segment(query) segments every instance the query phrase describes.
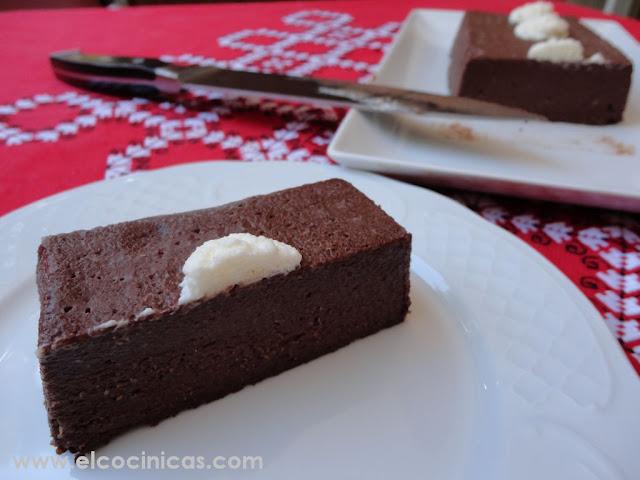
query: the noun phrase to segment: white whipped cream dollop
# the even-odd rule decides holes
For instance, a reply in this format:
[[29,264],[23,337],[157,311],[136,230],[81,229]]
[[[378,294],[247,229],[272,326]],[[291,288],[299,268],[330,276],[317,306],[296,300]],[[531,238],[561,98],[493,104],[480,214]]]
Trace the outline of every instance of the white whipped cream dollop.
[[552,3],[547,1],[538,1],[536,2],[528,3],[512,10],[509,15],[509,22],[512,24],[517,24],[534,17],[555,12],[554,11],[554,7]]
[[155,311],[154,309],[149,307],[146,307],[138,313],[136,317],[139,318],[143,318],[151,315],[155,313]]
[[180,285],[181,291],[178,304],[182,305],[202,298],[211,297],[236,285],[247,285],[268,277],[293,271],[300,265],[302,257],[299,251],[290,245],[262,236],[257,236],[246,233],[236,233],[217,239],[207,241],[195,249],[185,262],[182,270],[185,277]]
[[578,41],[570,38],[560,39],[556,39],[552,38],[545,41],[536,43],[531,46],[528,51],[527,58],[540,61],[547,61],[556,63],[571,62],[578,62],[582,61],[584,56],[582,44]]
[[538,41],[554,38],[563,38],[568,36],[569,32],[569,25],[566,20],[557,15],[552,13],[538,16],[528,19],[518,24],[514,29],[514,34],[519,38],[523,40]]
[[601,52],[597,52],[592,55],[586,59],[585,60],[586,63],[597,64],[603,64],[607,63],[605,58]]

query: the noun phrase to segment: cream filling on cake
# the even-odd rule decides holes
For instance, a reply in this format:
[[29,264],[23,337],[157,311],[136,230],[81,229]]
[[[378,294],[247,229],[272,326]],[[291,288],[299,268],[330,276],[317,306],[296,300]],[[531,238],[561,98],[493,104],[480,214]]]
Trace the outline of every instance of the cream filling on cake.
[[554,7],[551,2],[543,1],[538,1],[536,2],[528,3],[516,8],[509,13],[509,22],[512,24],[518,24],[528,19],[554,12]]
[[570,38],[560,39],[556,39],[552,38],[544,41],[533,44],[529,49],[527,54],[527,58],[540,61],[547,61],[556,63],[573,62],[579,62],[583,60],[584,56],[582,44],[578,41]]
[[598,64],[603,64],[607,63],[607,61],[603,54],[600,52],[598,52],[593,54],[585,60],[585,63]]
[[155,311],[154,309],[149,307],[146,307],[138,313],[136,317],[137,318],[143,318],[151,315],[155,313]]
[[519,38],[523,40],[528,40],[537,41],[546,40],[552,38],[563,38],[568,36],[569,32],[569,23],[554,13],[534,17],[519,23],[514,29],[514,34]]
[[272,276],[291,272],[301,264],[302,256],[298,250],[288,244],[262,236],[257,236],[246,233],[235,233],[221,238],[205,242],[194,250],[185,262],[182,270],[184,277],[180,285],[181,290],[178,303],[182,305],[204,298],[211,297],[236,285],[247,285]]
[[555,12],[552,2],[535,2],[524,5],[513,10],[509,16],[509,22],[514,25],[514,35],[523,40],[536,42],[528,49],[527,58],[532,60],[559,63],[577,62],[594,63],[605,63],[604,57],[599,52],[584,60],[584,47],[577,39],[569,38],[569,24]]
[[128,324],[129,322],[126,320],[116,320],[112,319],[91,327],[88,329],[88,333],[91,335],[97,332],[115,327],[115,328],[119,328]]

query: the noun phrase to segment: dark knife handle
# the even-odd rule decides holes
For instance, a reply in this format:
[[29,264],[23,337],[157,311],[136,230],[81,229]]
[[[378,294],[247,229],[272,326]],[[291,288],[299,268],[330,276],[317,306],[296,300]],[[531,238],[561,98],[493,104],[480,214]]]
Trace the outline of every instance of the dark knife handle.
[[50,55],[50,60],[54,69],[85,74],[108,77],[135,78],[140,79],[153,80],[157,78],[156,68],[166,68],[171,65],[158,59],[139,57],[126,57],[91,55],[83,54],[77,51],[67,51],[65,52],[57,52]]
[[151,93],[177,93],[180,89],[180,85],[177,79],[177,75],[181,67],[175,66],[154,58],[92,55],[84,54],[78,51],[66,51],[50,54],[50,61],[56,75],[63,80],[80,85],[103,90],[113,88],[114,90],[131,89],[143,91],[147,90]]

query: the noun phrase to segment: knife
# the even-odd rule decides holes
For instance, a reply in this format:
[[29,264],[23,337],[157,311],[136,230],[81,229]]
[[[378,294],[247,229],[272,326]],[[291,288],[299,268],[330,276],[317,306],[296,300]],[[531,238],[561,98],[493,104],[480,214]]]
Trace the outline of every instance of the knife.
[[52,53],[49,58],[56,76],[62,80],[85,88],[104,90],[118,90],[129,94],[149,96],[166,93],[173,94],[190,87],[203,87],[237,96],[255,96],[279,100],[289,100],[311,103],[327,107],[343,107],[376,112],[398,112],[418,114],[434,112],[510,118],[541,119],[545,118],[521,109],[463,97],[447,96],[377,85],[323,79],[231,70],[212,67],[175,65],[153,58],[110,56],[87,54],[76,50]]

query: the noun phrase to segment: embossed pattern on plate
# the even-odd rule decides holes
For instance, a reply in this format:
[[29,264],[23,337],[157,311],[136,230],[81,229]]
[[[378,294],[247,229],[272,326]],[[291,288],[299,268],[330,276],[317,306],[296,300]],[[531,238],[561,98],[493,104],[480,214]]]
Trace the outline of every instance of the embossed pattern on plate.
[[[9,385],[0,401],[0,422],[5,430],[0,440],[0,478],[20,478],[11,461],[14,455],[52,455],[34,353],[38,308],[34,279],[35,251],[42,235],[145,216],[211,206],[244,197],[337,176],[356,184],[414,234],[412,311],[406,323],[217,402],[181,414],[153,428],[138,429],[117,439],[99,453],[121,455],[163,450],[178,454],[265,454],[266,468],[254,476],[262,478],[297,478],[303,468],[310,478],[380,478],[513,479],[565,478],[634,479],[640,471],[640,457],[634,453],[634,441],[640,434],[640,418],[636,413],[640,392],[640,383],[594,308],[561,273],[532,249],[454,202],[432,192],[373,175],[314,165],[214,163],[186,165],[94,184],[50,197],[0,219],[0,319],[0,384]],[[71,478],[77,473],[69,469],[29,471],[31,478]],[[137,478],[169,478],[173,472],[136,472]],[[132,472],[100,472],[107,478],[122,478]],[[184,478],[197,477],[200,472],[184,471]],[[226,472],[231,477],[242,477],[241,472]]]

